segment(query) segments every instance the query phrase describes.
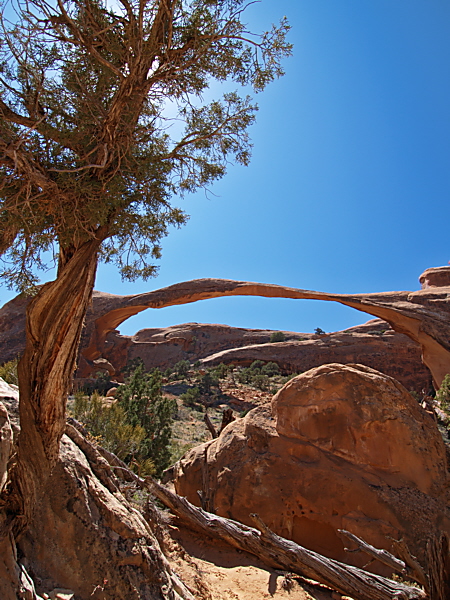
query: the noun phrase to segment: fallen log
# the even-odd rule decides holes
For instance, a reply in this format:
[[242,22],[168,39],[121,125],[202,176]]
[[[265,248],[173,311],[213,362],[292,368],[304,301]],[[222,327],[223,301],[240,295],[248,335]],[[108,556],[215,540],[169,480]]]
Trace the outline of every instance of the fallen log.
[[155,496],[187,525],[212,537],[219,538],[233,546],[256,556],[270,567],[290,572],[314,580],[356,600],[426,600],[427,596],[423,590],[400,583],[333,560],[306,549],[291,541],[280,537],[267,528],[257,515],[251,515],[258,529],[251,528],[235,521],[214,515],[192,505],[184,498],[180,497],[149,478],[145,478],[145,485]]
[[420,565],[415,561],[413,566],[405,561],[398,558],[389,552],[383,549],[377,549],[352,533],[342,529],[337,530],[344,535],[358,546],[354,551],[347,548],[344,549],[349,552],[361,551],[389,567],[394,571],[406,576],[422,585],[427,589],[428,581]]
[[[214,515],[194,506],[185,499],[172,492],[149,477],[143,479],[127,468],[125,464],[109,452],[103,455],[110,463],[113,468],[118,469],[118,475],[128,481],[132,480],[143,489],[147,489],[176,515],[188,526],[209,536],[221,539],[233,546],[256,556],[269,567],[289,572],[314,580],[356,600],[441,600],[440,596],[430,597],[421,589],[409,586],[325,557],[277,535],[270,530],[255,513],[250,515],[258,529],[252,528],[235,521]],[[69,425],[68,430],[73,433]]]

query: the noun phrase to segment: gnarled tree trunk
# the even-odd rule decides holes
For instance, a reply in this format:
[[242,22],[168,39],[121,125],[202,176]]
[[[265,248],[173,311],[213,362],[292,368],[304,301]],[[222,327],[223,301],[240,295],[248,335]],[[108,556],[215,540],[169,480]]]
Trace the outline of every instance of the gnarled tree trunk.
[[76,248],[64,249],[60,252],[58,274],[55,280],[42,286],[27,308],[26,337],[26,347],[19,364],[20,412],[21,430],[18,441],[18,450],[16,463],[13,469],[9,500],[9,510],[14,513],[14,533],[19,535],[31,517],[36,497],[45,484],[58,458],[59,443],[65,427],[65,407],[77,356],[77,351],[86,312],[90,301],[95,279],[98,252],[101,239],[92,239]]

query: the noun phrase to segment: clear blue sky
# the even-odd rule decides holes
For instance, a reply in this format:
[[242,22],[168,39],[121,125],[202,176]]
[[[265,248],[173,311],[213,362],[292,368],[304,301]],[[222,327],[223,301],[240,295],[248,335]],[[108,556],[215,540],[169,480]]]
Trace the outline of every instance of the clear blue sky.
[[[443,0],[264,0],[248,9],[248,22],[253,30],[262,30],[286,14],[292,26],[290,39],[294,45],[294,56],[285,61],[286,75],[257,97],[260,109],[251,133],[254,149],[250,167],[231,166],[226,177],[214,186],[208,198],[203,192],[186,198],[181,207],[192,216],[186,227],[172,232],[164,241],[159,276],[147,282],[123,283],[112,268],[100,267],[95,289],[118,294],[136,294],[190,279],[212,277],[275,283],[307,289],[345,293],[419,289],[418,276],[425,268],[446,264],[450,258],[448,246],[450,213],[450,2]],[[307,332],[319,327],[329,332],[367,321],[362,313],[329,303],[234,297],[145,312],[121,325],[121,332],[131,334],[144,327],[156,327],[192,321]],[[0,289],[2,302],[12,295]]]

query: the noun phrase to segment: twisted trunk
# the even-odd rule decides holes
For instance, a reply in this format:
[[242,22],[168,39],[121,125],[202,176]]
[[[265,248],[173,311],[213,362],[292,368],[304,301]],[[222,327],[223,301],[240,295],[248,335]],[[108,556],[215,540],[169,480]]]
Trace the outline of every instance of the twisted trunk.
[[77,247],[61,248],[57,278],[43,286],[27,308],[26,327],[26,347],[19,364],[20,410],[21,431],[18,440],[17,460],[12,473],[12,481],[9,503],[14,516],[14,531],[17,536],[26,526],[32,515],[35,501],[46,482],[58,458],[59,443],[65,428],[65,407],[73,373],[84,319],[91,297],[95,279],[100,239],[93,239]]

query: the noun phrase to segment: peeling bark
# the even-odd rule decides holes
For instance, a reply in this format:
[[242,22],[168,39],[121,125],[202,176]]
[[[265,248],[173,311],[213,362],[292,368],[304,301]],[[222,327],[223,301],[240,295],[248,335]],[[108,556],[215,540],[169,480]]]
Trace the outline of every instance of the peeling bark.
[[35,501],[48,478],[58,458],[59,444],[65,428],[65,406],[73,375],[84,318],[90,301],[96,274],[97,258],[100,240],[94,239],[85,243],[77,249],[61,254],[57,279],[42,286],[27,308],[26,331],[26,347],[18,368],[20,386],[20,416],[21,430],[18,440],[17,459],[11,474],[12,483],[8,500],[8,510],[15,514],[14,528],[16,536],[25,528],[31,517]]

